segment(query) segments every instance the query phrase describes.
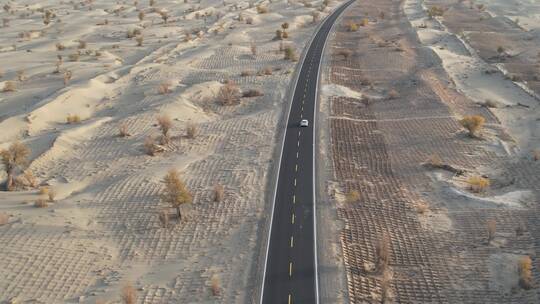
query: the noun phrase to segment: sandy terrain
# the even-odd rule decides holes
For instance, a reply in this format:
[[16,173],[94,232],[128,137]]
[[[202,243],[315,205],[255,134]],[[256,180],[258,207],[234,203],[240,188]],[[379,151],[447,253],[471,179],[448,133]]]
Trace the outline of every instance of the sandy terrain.
[[[138,303],[249,303],[256,297],[259,286],[259,270],[267,220],[266,187],[269,181],[279,122],[284,112],[288,86],[295,64],[286,60],[279,50],[281,41],[273,39],[282,22],[289,22],[287,45],[296,46],[298,55],[315,28],[312,13],[321,9],[322,1],[300,3],[283,1],[275,2],[185,1],[159,0],[151,8],[148,1],[94,1],[72,2],[50,0],[10,2],[0,14],[5,21],[0,33],[0,89],[16,84],[16,91],[0,93],[0,149],[18,140],[32,149],[26,169],[35,175],[40,186],[47,185],[56,192],[56,201],[47,208],[34,208],[34,202],[43,197],[36,188],[0,193],[0,212],[9,216],[8,224],[0,226],[0,302],[15,299],[21,302],[44,303],[93,303],[97,300],[119,303],[121,287],[129,281],[137,289]],[[167,206],[160,199],[163,187],[162,178],[171,167],[178,169],[194,197],[194,203],[184,208],[185,218],[171,227],[162,229],[157,213]],[[172,140],[154,157],[146,155],[143,148],[145,137],[159,133],[155,117],[165,113],[173,119]],[[242,90],[259,89],[264,96],[244,98],[235,106],[221,106],[215,102],[224,80],[234,80]],[[225,200],[213,202],[213,190],[216,183],[225,186]],[[192,139],[185,137],[188,124],[197,125],[198,135]],[[211,283],[213,276],[219,279],[219,296],[212,296]],[[131,136],[123,138],[118,136],[119,125],[125,125]],[[170,93],[159,94],[158,86],[168,82]],[[65,123],[68,115],[79,116],[80,123]],[[336,1],[319,13],[322,19],[332,8]],[[269,9],[267,13],[257,14],[257,4]],[[142,46],[138,46],[137,36],[143,36]],[[63,57],[56,74],[58,55]],[[258,73],[268,66],[270,72]]]
[[[332,167],[327,169],[328,179],[320,178],[335,216],[320,218],[321,235],[338,237],[341,250],[328,259],[328,270],[345,268],[346,282],[339,285],[334,278],[340,278],[334,272],[324,273],[320,283],[342,289],[350,303],[380,303],[385,295],[387,302],[414,303],[534,303],[539,301],[537,257],[540,234],[538,227],[538,201],[540,197],[540,162],[534,160],[534,150],[540,148],[540,124],[538,90],[536,86],[537,66],[532,63],[538,49],[538,6],[532,1],[518,1],[523,8],[508,10],[508,1],[485,1],[485,7],[478,8],[479,0],[472,4],[468,1],[368,0],[358,2],[347,11],[327,51],[329,68],[326,72],[321,109],[327,129],[321,131],[322,158]],[[458,121],[468,115],[481,115],[486,122],[479,139],[468,136]],[[490,186],[478,193],[471,190],[469,178],[482,176],[490,181]],[[376,246],[388,239],[388,267],[382,267]],[[527,257],[531,259],[530,277],[518,270],[518,262]],[[430,17],[427,11],[434,6],[443,8],[442,16]],[[495,35],[504,38],[503,51],[499,52]],[[355,31],[349,31],[350,22],[362,23],[366,22]],[[532,286],[520,283],[522,277],[531,278]],[[461,175],[449,170],[464,170]]]

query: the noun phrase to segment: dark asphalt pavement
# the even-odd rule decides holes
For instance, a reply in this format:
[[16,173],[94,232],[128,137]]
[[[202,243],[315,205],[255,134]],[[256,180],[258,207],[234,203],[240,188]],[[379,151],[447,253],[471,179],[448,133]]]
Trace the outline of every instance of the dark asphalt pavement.
[[[326,18],[313,40],[302,65],[295,91],[286,131],[280,166],[265,274],[262,298],[262,304],[318,303],[317,269],[315,248],[314,217],[314,120],[319,72],[319,67],[325,41],[334,22],[342,11],[355,0],[353,0],[341,6],[333,14]],[[309,127],[298,127],[301,119],[309,119]]]

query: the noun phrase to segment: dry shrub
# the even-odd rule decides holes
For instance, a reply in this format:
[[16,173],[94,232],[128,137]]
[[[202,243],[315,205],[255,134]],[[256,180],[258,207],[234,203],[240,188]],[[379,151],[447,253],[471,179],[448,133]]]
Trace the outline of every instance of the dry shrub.
[[35,201],[34,206],[34,207],[39,208],[44,208],[48,207],[48,204],[46,200],[42,199],[39,199]]
[[169,226],[169,212],[166,210],[168,209],[163,209],[159,212],[158,217],[162,227],[164,228],[168,228]]
[[363,18],[360,23],[361,24],[359,25],[364,27],[368,25],[369,21],[367,18]]
[[353,190],[348,193],[347,192],[346,198],[346,202],[350,203],[354,203],[359,201],[360,199],[360,195],[359,191],[355,190]]
[[197,125],[193,123],[189,123],[186,128],[186,137],[192,139],[193,139],[196,137],[198,133],[198,129]]
[[49,188],[47,187],[40,187],[39,189],[39,193],[40,195],[44,195],[44,196],[48,195],[49,191]]
[[289,37],[289,36],[288,32],[284,31],[283,30],[281,37],[284,39],[288,39]]
[[30,153],[29,148],[25,145],[16,141],[15,143],[11,144],[9,148],[5,150],[0,150],[0,158],[7,176],[6,186],[6,190],[10,191],[13,190],[14,182],[13,178],[16,171],[18,169],[27,163],[27,159]]
[[50,202],[54,202],[56,198],[56,192],[53,188],[49,189],[49,190],[47,194],[48,200]]
[[251,43],[250,48],[251,54],[254,56],[258,55],[257,54],[257,45],[255,43]]
[[436,168],[438,168],[442,166],[443,164],[443,162],[439,155],[435,154],[432,154],[428,159],[426,163],[430,166]]
[[159,153],[159,148],[157,144],[156,143],[155,139],[153,136],[149,136],[145,138],[145,140],[143,146],[146,154],[150,156],[154,156],[158,151]]
[[375,247],[375,255],[377,268],[382,271],[384,271],[387,267],[389,262],[390,252],[390,245],[389,238],[385,235],[384,235],[376,242]]
[[540,149],[535,149],[533,152],[533,160],[535,161],[539,161],[540,159]]
[[72,53],[74,54],[70,54],[68,57],[70,61],[74,62],[79,61],[80,57],[80,54],[78,53]]
[[162,132],[162,137],[167,143],[170,138],[170,136],[169,132],[172,127],[173,124],[171,119],[168,115],[164,114],[160,115],[156,118],[161,132]]
[[532,262],[530,256],[526,256],[521,258],[518,262],[519,282],[519,284],[522,288],[527,290],[532,288],[533,286],[532,273]]
[[345,57],[344,58],[344,59],[348,59],[352,53],[353,52],[347,49],[342,49],[337,52],[337,55]]
[[239,102],[240,91],[239,89],[234,82],[230,81],[229,80],[226,84],[221,87],[219,92],[218,93],[218,102],[222,105],[233,105]]
[[38,182],[36,178],[30,170],[25,170],[20,178],[23,184],[24,185],[33,188],[37,188],[38,184]]
[[245,20],[246,24],[250,24],[249,25],[253,24],[253,18],[251,17],[247,17]]
[[285,60],[296,61],[298,60],[298,55],[297,57],[296,50],[291,46],[286,46],[284,50],[284,58]]
[[12,81],[7,81],[4,83],[3,92],[13,92],[17,90],[17,87],[16,82]]
[[442,16],[444,14],[445,10],[442,8],[438,6],[433,6],[428,9],[428,15],[431,19],[432,18],[436,16]]
[[312,19],[312,23],[317,23],[320,19],[320,13],[316,11],[314,11],[311,13]]
[[489,187],[490,183],[489,179],[479,176],[472,176],[467,179],[467,183],[469,184],[470,190],[476,193],[484,192],[488,187]]
[[159,83],[158,89],[158,93],[162,95],[168,94],[171,93],[171,83],[169,82],[164,82],[160,84]]
[[470,136],[472,137],[477,136],[477,134],[482,128],[485,122],[485,121],[484,117],[477,115],[473,115],[471,116],[467,116],[462,119],[459,121],[462,126],[466,129],[468,130]]
[[222,202],[224,198],[224,188],[222,185],[218,184],[214,186],[214,196],[213,200],[216,202]]
[[245,70],[241,72],[240,76],[245,77],[254,75],[254,72],[250,70]]
[[487,228],[487,243],[489,244],[494,238],[496,231],[496,221],[493,219],[489,219],[486,224]]
[[0,213],[0,226],[5,225],[9,222],[9,216],[5,213],[1,212],[3,213]]
[[139,47],[143,45],[143,43],[144,39],[142,35],[138,36],[135,39],[137,43],[137,47],[138,45]]
[[122,288],[121,293],[121,297],[124,304],[135,304],[137,300],[137,294],[136,290],[130,282],[127,282]]
[[417,203],[415,206],[418,214],[425,214],[429,209],[429,208],[428,204],[424,203]]
[[67,85],[71,79],[73,74],[72,71],[66,70],[63,75],[63,77],[64,85],[67,86]]
[[81,117],[75,114],[69,114],[66,118],[66,122],[69,124],[77,124],[81,122]]
[[263,92],[257,89],[251,89],[244,92],[243,91],[242,97],[246,98],[253,97],[263,96],[264,95]]
[[276,34],[274,38],[274,40],[281,40],[283,37],[283,33],[282,31],[278,29],[277,31],[276,29]]
[[23,82],[26,78],[25,75],[25,71],[23,70],[19,70],[17,71],[16,72],[17,79],[19,82]]
[[65,49],[65,46],[61,43],[56,43],[56,46],[55,44],[57,51],[61,51]]
[[88,46],[87,45],[86,41],[82,40],[79,40],[79,43],[78,48],[80,49],[84,49]]
[[354,32],[358,30],[358,25],[355,23],[351,21],[349,22],[348,22],[346,26],[347,30],[347,31],[352,32]]
[[211,289],[213,296],[219,296],[221,292],[220,281],[218,276],[217,275],[213,275],[211,279]]
[[177,210],[178,219],[181,220],[181,205],[186,204],[192,203],[193,199],[192,195],[182,180],[181,181],[180,175],[177,170],[171,169],[164,178],[165,189],[161,197],[164,202],[168,203]]
[[394,89],[391,89],[388,94],[388,98],[391,99],[395,99],[399,97],[399,93]]
[[260,5],[259,4],[256,8],[258,14],[263,14],[268,13],[268,8],[264,6]]
[[119,136],[122,137],[128,137],[132,135],[129,133],[128,128],[126,124],[120,124],[118,128],[119,130]]
[[139,20],[142,21],[144,20],[145,14],[143,11],[140,11],[138,15]]
[[273,71],[271,67],[264,67],[261,72],[263,73],[261,74],[268,75],[272,75],[273,73]]

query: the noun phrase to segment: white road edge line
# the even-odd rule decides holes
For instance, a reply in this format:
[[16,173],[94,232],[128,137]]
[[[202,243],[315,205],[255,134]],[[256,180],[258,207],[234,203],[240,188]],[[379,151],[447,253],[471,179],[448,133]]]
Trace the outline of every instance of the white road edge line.
[[[280,173],[281,171],[281,164],[289,119],[299,78],[309,50],[317,34],[329,17],[331,16],[343,6],[350,2],[345,2],[339,6],[331,13],[326,16],[319,24],[311,37],[308,45],[304,48],[302,56],[302,64],[297,66],[297,74],[296,74],[292,93],[290,96],[290,100],[289,107],[285,121],[285,131],[282,140],[281,149],[278,161],[278,169],[277,173],[273,199],[272,202],[271,215],[269,227],[268,237],[267,241],[262,284],[261,288],[260,303],[263,304],[264,294],[264,288],[266,280],[266,275],[269,252],[269,248],[271,237],[274,212]],[[318,274],[318,268],[315,269],[316,285],[316,303],[319,304]],[[315,262],[317,268],[317,251],[315,250]],[[316,91],[317,92],[319,79],[317,80]],[[316,221],[314,230],[316,237]],[[316,238],[315,240],[315,248],[316,250]],[[350,0],[351,4],[354,0]],[[325,40],[325,46],[326,44],[326,38]]]

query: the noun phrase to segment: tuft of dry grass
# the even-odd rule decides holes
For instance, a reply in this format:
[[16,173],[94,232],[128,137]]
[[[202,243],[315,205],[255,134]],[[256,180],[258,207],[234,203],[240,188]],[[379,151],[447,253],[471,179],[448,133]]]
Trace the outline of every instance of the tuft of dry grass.
[[432,18],[436,16],[443,16],[443,15],[445,11],[442,7],[437,6],[433,6],[428,9],[428,15],[431,19]]
[[482,128],[485,122],[485,118],[479,115],[474,115],[470,116],[465,117],[459,121],[462,126],[469,131],[469,136],[473,137],[477,136],[477,134]]
[[142,21],[144,20],[145,14],[143,11],[140,11],[138,15],[139,20]]
[[170,133],[169,135],[170,130],[172,127],[173,123],[171,119],[168,115],[164,114],[157,116],[157,122],[161,132],[162,132],[162,138],[164,142],[168,142],[170,138]]
[[79,40],[78,48],[81,49],[86,49],[87,46],[87,42],[83,40]]
[[171,169],[164,178],[163,181],[165,185],[165,188],[161,197],[164,202],[168,203],[177,210],[178,219],[181,220],[181,205],[192,203],[193,199],[192,195],[182,180],[178,171],[174,169]]
[[224,198],[224,188],[222,185],[218,184],[217,183],[214,187],[214,196],[213,200],[216,202],[222,202]]
[[490,182],[489,179],[479,176],[470,176],[466,181],[469,185],[470,190],[473,192],[478,193],[483,192],[490,186]]
[[1,212],[3,213],[0,213],[0,226],[8,224],[9,220],[9,216],[5,213]]
[[48,207],[48,204],[46,200],[42,199],[39,199],[35,201],[34,206],[34,207],[39,208],[44,208]]
[[143,45],[144,39],[142,35],[138,35],[140,36],[135,37],[136,43],[137,41],[137,46],[139,46],[139,47]]
[[521,258],[518,262],[519,282],[519,284],[522,288],[527,290],[532,288],[533,286],[532,271],[532,261],[530,257],[526,256]]
[[38,182],[36,178],[30,170],[25,170],[21,176],[20,175],[20,179],[24,186],[30,187],[33,188],[37,188],[38,184]]
[[137,300],[137,294],[136,290],[130,282],[127,282],[122,288],[121,293],[121,297],[124,304],[135,304]]
[[65,47],[62,43],[58,42],[55,46],[56,46],[56,50],[58,51],[62,51],[66,48]]
[[71,79],[73,74],[72,71],[67,70],[63,73],[63,77],[64,85],[67,86],[67,85]]
[[355,23],[351,21],[346,24],[347,31],[352,32],[356,32],[358,29],[358,24]]
[[232,81],[228,81],[226,84],[221,87],[217,97],[218,101],[221,105],[233,105],[238,103],[239,101],[240,91],[236,84]]
[[249,89],[251,90],[244,91],[242,95],[242,97],[248,98],[251,97],[255,97],[262,96],[264,95],[262,91],[257,89]]
[[416,210],[418,214],[426,214],[429,209],[429,208],[428,204],[421,202],[415,205]]
[[347,192],[346,198],[346,202],[349,203],[354,203],[359,201],[360,199],[360,195],[359,191],[355,190],[353,190],[348,193]]
[[169,226],[169,211],[168,213],[167,209],[163,209],[159,212],[158,217],[158,218],[160,222],[162,227],[164,228],[168,228]]
[[30,154],[29,148],[25,145],[19,142],[15,142],[9,146],[9,148],[4,150],[0,150],[0,159],[6,173],[7,177],[6,186],[6,190],[11,191],[14,187],[14,175],[18,169],[19,169],[27,163],[27,159]]
[[80,57],[80,54],[78,53],[73,53],[68,56],[68,57],[70,61],[75,62],[79,61]]
[[162,95],[168,94],[172,92],[170,86],[171,88],[171,83],[169,82],[164,82],[160,84],[159,83],[158,89],[158,93]]
[[496,231],[496,221],[493,219],[489,219],[486,224],[487,228],[487,243],[490,244],[493,239],[494,239]]
[[367,18],[363,18],[360,23],[361,24],[359,25],[364,27],[368,25],[369,21]]
[[240,75],[241,77],[245,77],[254,75],[254,72],[250,70],[246,70],[242,71]]
[[399,97],[399,93],[394,89],[391,89],[388,93],[388,98],[391,99],[395,99]]
[[67,125],[68,124],[77,124],[81,122],[81,117],[75,114],[69,114],[66,118]]
[[196,137],[198,133],[198,129],[197,125],[193,123],[189,123],[186,128],[186,137],[192,139],[193,139]]
[[540,148],[538,149],[536,149],[532,152],[533,156],[533,160],[536,161],[540,161]]
[[56,196],[56,191],[54,189],[50,188],[49,189],[47,195],[49,203],[50,202],[55,202]]
[[295,49],[291,46],[288,46],[284,48],[284,58],[285,60],[289,60],[294,62],[298,60],[298,57]]
[[351,50],[347,49],[342,49],[337,52],[337,55],[342,56],[345,60],[349,58],[351,56],[352,52]]
[[256,8],[258,14],[263,14],[268,13],[269,10],[268,9],[266,6],[258,5]]
[[119,134],[120,137],[127,137],[131,136],[131,135],[128,130],[128,126],[125,124],[123,123],[118,126]]
[[250,48],[250,49],[252,56],[256,56],[257,54],[257,45],[255,43],[251,43]]
[[159,150],[154,137],[153,136],[150,136],[146,137],[143,145],[145,153],[150,156],[155,156],[155,155]]
[[48,187],[40,187],[39,190],[39,194],[44,196],[48,195],[49,189]]
[[217,297],[218,296],[221,294],[220,280],[218,276],[217,275],[213,275],[211,279],[211,287],[212,295]]
[[13,92],[17,90],[17,87],[16,82],[12,81],[7,81],[4,83],[3,92]]

